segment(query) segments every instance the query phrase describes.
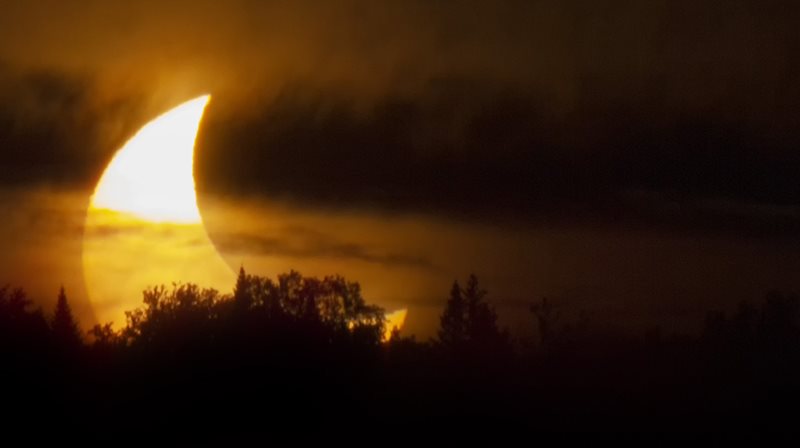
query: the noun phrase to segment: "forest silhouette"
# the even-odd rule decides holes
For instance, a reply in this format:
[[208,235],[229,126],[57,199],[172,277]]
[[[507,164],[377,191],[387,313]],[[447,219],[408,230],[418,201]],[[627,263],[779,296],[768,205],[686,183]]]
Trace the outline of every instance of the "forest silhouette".
[[363,299],[359,285],[340,276],[308,277],[294,271],[269,278],[251,275],[241,269],[231,294],[184,283],[145,289],[141,306],[128,312],[126,325],[116,330],[109,322],[82,332],[72,314],[66,290],[61,289],[52,314],[37,309],[21,289],[0,288],[0,353],[6,422],[35,420],[55,415],[62,424],[89,426],[103,432],[127,432],[134,425],[139,432],[181,432],[194,427],[210,433],[263,433],[290,423],[310,428],[375,425],[465,423],[493,423],[544,430],[674,431],[679,430],[792,430],[800,387],[800,297],[770,292],[761,303],[741,303],[734,313],[708,312],[701,335],[664,334],[657,327],[639,335],[604,331],[583,317],[573,322],[563,318],[557,302],[543,298],[530,304],[529,324],[538,331],[538,341],[524,343],[499,326],[489,294],[472,274],[463,285],[454,281],[442,313],[436,338],[424,342],[395,330],[384,341],[385,311]]

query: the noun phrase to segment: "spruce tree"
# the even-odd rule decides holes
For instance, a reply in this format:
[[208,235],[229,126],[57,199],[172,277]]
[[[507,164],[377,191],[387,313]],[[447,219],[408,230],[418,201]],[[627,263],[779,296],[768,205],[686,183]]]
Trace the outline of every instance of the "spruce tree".
[[488,292],[481,288],[475,275],[471,274],[468,280],[467,285],[463,292],[464,299],[467,305],[467,322],[466,333],[467,339],[473,347],[473,349],[492,350],[496,349],[505,342],[505,334],[498,328],[497,321],[497,316],[495,310],[484,300]]
[[62,286],[59,293],[53,317],[51,323],[51,329],[56,339],[57,343],[63,346],[73,348],[79,346],[82,342],[81,334],[77,323],[74,318],[66,296],[64,287]]
[[455,281],[451,289],[450,296],[448,300],[444,311],[440,319],[439,342],[444,346],[450,348],[459,348],[466,342],[466,304],[462,295],[462,291],[457,281]]
[[233,294],[234,302],[239,310],[245,310],[251,307],[253,301],[251,284],[252,282],[251,278],[247,275],[242,265],[239,271]]

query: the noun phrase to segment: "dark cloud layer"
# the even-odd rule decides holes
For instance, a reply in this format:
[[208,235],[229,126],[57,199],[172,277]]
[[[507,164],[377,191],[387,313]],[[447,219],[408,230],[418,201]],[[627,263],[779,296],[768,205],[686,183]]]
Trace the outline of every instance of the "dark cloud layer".
[[769,139],[768,130],[754,123],[691,113],[668,112],[646,102],[625,108],[591,100],[564,116],[553,117],[544,101],[518,91],[492,89],[481,82],[447,79],[412,98],[385,97],[366,110],[357,110],[346,99],[330,98],[288,93],[263,106],[262,113],[244,117],[217,115],[211,110],[199,142],[198,165],[202,189],[233,194],[257,194],[337,208],[376,208],[386,210],[417,210],[491,221],[515,218],[551,223],[663,225],[710,230],[746,230],[754,233],[797,232],[800,157],[794,151],[795,135],[778,141]]
[[104,97],[99,94],[95,79],[87,75],[79,75],[50,70],[21,71],[0,66],[0,147],[2,151],[0,162],[0,174],[4,185],[39,183],[87,186],[94,183],[113,151],[132,131],[132,126],[141,122],[142,101],[130,96]]
[[[314,2],[138,2],[127,5],[89,2],[77,7],[59,2],[6,2],[0,23],[0,94],[0,141],[4,182],[35,181],[92,184],[113,149],[150,115],[193,94],[211,90],[216,95],[200,140],[197,174],[204,192],[276,196],[319,206],[419,210],[490,220],[508,216],[552,222],[621,221],[651,225],[665,220],[692,227],[726,227],[728,216],[707,202],[737,203],[751,214],[754,205],[789,208],[798,205],[800,95],[797,80],[800,41],[794,28],[799,10],[793,2],[758,2],[572,1],[346,2],[333,5]],[[765,226],[756,222],[745,225],[760,233]]]
[[435,271],[439,269],[423,256],[391,252],[382,253],[355,242],[342,242],[335,236],[312,229],[293,226],[270,236],[247,234],[239,234],[223,233],[216,236],[215,241],[221,251],[231,254],[244,253],[257,256],[290,258],[299,260],[314,258],[330,259],[340,261],[358,261],[377,264],[387,267],[408,267]]

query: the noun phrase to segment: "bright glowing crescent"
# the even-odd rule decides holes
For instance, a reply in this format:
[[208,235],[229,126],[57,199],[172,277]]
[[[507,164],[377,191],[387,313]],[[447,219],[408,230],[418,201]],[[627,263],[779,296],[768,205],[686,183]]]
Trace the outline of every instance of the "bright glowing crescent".
[[141,306],[142,292],[147,287],[175,282],[193,282],[223,291],[229,291],[235,280],[235,275],[217,252],[207,235],[198,209],[193,174],[194,145],[201,118],[210,97],[205,95],[184,103],[148,123],[119,150],[107,167],[96,187],[87,214],[83,246],[83,266],[87,289],[98,323],[114,322],[117,329],[125,324],[125,311]]

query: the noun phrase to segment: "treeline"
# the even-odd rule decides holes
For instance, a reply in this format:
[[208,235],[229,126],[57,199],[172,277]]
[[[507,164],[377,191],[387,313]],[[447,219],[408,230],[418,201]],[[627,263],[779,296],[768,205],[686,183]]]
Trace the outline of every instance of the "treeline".
[[88,332],[97,347],[151,347],[160,350],[177,350],[188,344],[220,344],[236,334],[259,340],[278,338],[294,344],[299,343],[310,346],[333,345],[355,345],[365,347],[377,347],[381,340],[385,324],[384,310],[379,307],[367,304],[362,296],[359,284],[335,275],[323,278],[305,277],[295,271],[279,275],[276,280],[247,274],[242,267],[232,294],[224,294],[212,289],[203,289],[194,284],[174,285],[171,289],[161,286],[151,288],[143,292],[143,307],[127,312],[126,326],[117,332],[113,332],[111,323],[95,327]]
[[771,292],[760,304],[742,303],[734,313],[709,312],[701,335],[664,334],[656,328],[639,335],[602,330],[583,317],[570,322],[556,303],[542,298],[529,306],[529,320],[539,333],[537,343],[525,345],[499,326],[489,295],[473,274],[463,285],[454,282],[442,313],[436,337],[426,342],[393,330],[390,340],[384,338],[387,323],[382,309],[365,301],[358,284],[337,276],[310,278],[293,271],[272,279],[250,275],[241,269],[232,293],[225,294],[191,284],[155,287],[144,291],[142,306],[127,313],[126,325],[116,331],[111,324],[97,325],[84,334],[76,324],[63,288],[50,316],[35,308],[22,290],[0,289],[0,382],[5,389],[3,405],[20,419],[58,416],[67,426],[91,421],[108,431],[126,431],[130,422],[148,418],[144,431],[174,431],[182,425],[227,431],[237,428],[258,432],[300,421],[307,425],[378,424],[385,422],[484,421],[544,429],[611,430],[719,430],[735,424],[741,429],[790,429],[794,412],[782,412],[800,397],[800,298]]

